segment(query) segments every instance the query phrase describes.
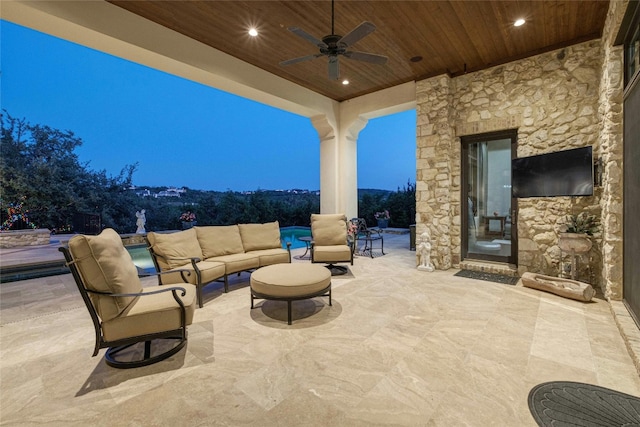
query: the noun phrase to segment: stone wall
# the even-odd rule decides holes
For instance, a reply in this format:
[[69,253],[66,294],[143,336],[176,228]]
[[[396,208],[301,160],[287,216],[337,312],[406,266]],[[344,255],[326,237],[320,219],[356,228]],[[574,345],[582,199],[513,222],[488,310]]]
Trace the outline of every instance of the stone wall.
[[601,208],[602,214],[602,256],[603,260],[602,283],[606,297],[616,300],[622,300],[623,253],[622,232],[623,197],[622,173],[623,151],[623,115],[622,111],[623,97],[623,46],[613,47],[613,41],[616,36],[627,6],[628,1],[613,1],[610,5],[602,36],[603,56],[599,96],[600,136],[600,157],[603,163]]
[[[428,228],[431,233],[435,267],[441,269],[459,266],[461,253],[460,216],[460,136],[518,128],[518,157],[593,145],[596,156],[601,152],[599,134],[602,127],[599,113],[600,83],[603,59],[601,40],[595,40],[454,78],[440,76],[417,82],[417,234]],[[584,210],[601,216],[602,188],[597,188],[593,197],[562,197],[519,199],[518,204],[518,273],[529,271],[552,275],[559,274],[561,255],[556,238],[565,221],[566,215]],[[579,276],[595,284],[600,284],[602,267],[601,238],[597,235],[593,250],[585,258]]]
[[0,247],[7,248],[25,246],[48,245],[50,242],[50,231],[47,229],[32,229],[30,230],[24,230],[4,231],[0,233]]
[[460,200],[458,195],[460,191],[460,156],[455,154],[460,148],[455,143],[454,129],[450,125],[453,121],[451,115],[452,96],[454,92],[451,86],[452,81],[447,75],[417,82],[417,144],[416,215],[416,236],[428,231],[432,245],[432,261],[436,269],[447,269],[460,263]]

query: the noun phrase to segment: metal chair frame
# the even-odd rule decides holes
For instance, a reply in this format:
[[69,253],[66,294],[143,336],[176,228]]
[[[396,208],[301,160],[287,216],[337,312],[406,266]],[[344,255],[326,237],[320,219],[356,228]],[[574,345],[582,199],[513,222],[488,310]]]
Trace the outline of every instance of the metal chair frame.
[[382,234],[379,229],[368,228],[365,218],[353,218],[350,222],[356,226],[356,230],[354,236],[354,251],[357,246],[357,240],[364,240],[365,244],[364,248],[361,250],[361,254],[364,254],[368,251],[371,258],[373,258],[373,243],[376,241],[380,241],[382,255],[385,255],[384,250],[384,240]]
[[[181,296],[186,295],[186,289],[179,286],[164,286],[160,289],[150,292],[125,294],[98,292],[87,289],[74,261],[73,257],[67,247],[62,247],[58,250],[64,254],[65,259],[92,320],[95,332],[95,345],[92,357],[96,356],[101,348],[107,348],[105,359],[107,365],[117,368],[134,368],[154,364],[175,354],[183,348],[187,341],[186,316],[186,310],[182,301],[178,296],[177,292],[181,292]],[[91,293],[112,297],[134,296],[143,298],[146,296],[170,291],[180,307],[181,315],[181,326],[176,329],[156,333],[137,336],[111,341],[105,340],[102,331],[101,322],[89,295]],[[122,351],[140,342],[145,342],[145,351],[142,359],[129,361],[117,360],[116,356]],[[176,344],[168,350],[152,357],[151,352],[151,341],[160,339],[165,340],[175,340]],[[183,270],[186,275],[191,273],[187,270]]]
[[277,297],[255,291],[252,287],[250,290],[251,298],[251,309],[254,309],[254,300],[259,299],[281,301],[286,301],[288,305],[287,306],[288,325],[292,325],[292,301],[296,301],[300,300],[309,299],[318,296],[325,296],[329,298],[329,306],[333,306],[332,305],[331,282],[327,287],[319,291],[303,295],[292,297]]

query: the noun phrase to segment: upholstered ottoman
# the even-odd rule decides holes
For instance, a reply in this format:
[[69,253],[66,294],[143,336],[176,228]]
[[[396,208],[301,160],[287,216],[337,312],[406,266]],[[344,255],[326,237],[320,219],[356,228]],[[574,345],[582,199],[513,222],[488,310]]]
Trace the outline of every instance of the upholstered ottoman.
[[254,309],[254,298],[262,299],[287,301],[288,307],[288,324],[291,325],[291,307],[292,301],[306,299],[318,296],[329,296],[329,306],[333,305],[331,299],[331,272],[323,266],[303,263],[294,263],[290,264],[279,264],[262,267],[252,273],[250,278],[251,308]]

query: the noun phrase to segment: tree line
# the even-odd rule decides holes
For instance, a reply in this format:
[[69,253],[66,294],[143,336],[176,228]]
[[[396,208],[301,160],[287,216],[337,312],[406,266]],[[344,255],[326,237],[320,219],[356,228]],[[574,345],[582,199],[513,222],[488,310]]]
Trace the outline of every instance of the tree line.
[[[310,191],[293,193],[259,190],[247,194],[231,191],[224,192],[189,190],[178,199],[167,197],[140,197],[133,189],[132,182],[139,163],[125,165],[117,176],[110,176],[104,171],[91,170],[88,163],[80,163],[75,150],[82,145],[82,140],[70,131],[62,131],[43,125],[32,125],[25,120],[12,117],[5,110],[0,116],[2,128],[0,143],[0,180],[2,184],[0,199],[0,218],[3,230],[31,227],[47,228],[55,232],[79,232],[76,219],[82,214],[99,218],[100,228],[112,228],[121,233],[133,233],[136,229],[136,212],[145,209],[147,231],[181,229],[180,215],[188,211],[194,212],[198,225],[224,225],[240,223],[260,223],[278,220],[281,226],[309,226],[310,214],[320,212],[320,196]],[[379,190],[359,190],[359,217],[365,218],[369,225],[375,225],[375,213],[386,210],[391,214],[390,226],[408,228],[415,218],[415,185],[409,181],[395,192]]]

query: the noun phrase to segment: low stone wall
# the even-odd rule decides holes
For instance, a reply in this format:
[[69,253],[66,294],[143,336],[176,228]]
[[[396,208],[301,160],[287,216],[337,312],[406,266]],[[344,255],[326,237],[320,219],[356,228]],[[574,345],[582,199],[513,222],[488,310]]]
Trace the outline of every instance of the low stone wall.
[[0,232],[0,247],[7,248],[25,246],[48,245],[50,242],[50,230],[46,229],[32,229],[28,230],[13,230]]
[[120,235],[125,246],[130,246],[146,244],[146,238],[145,240],[146,233],[142,234],[122,234]]

